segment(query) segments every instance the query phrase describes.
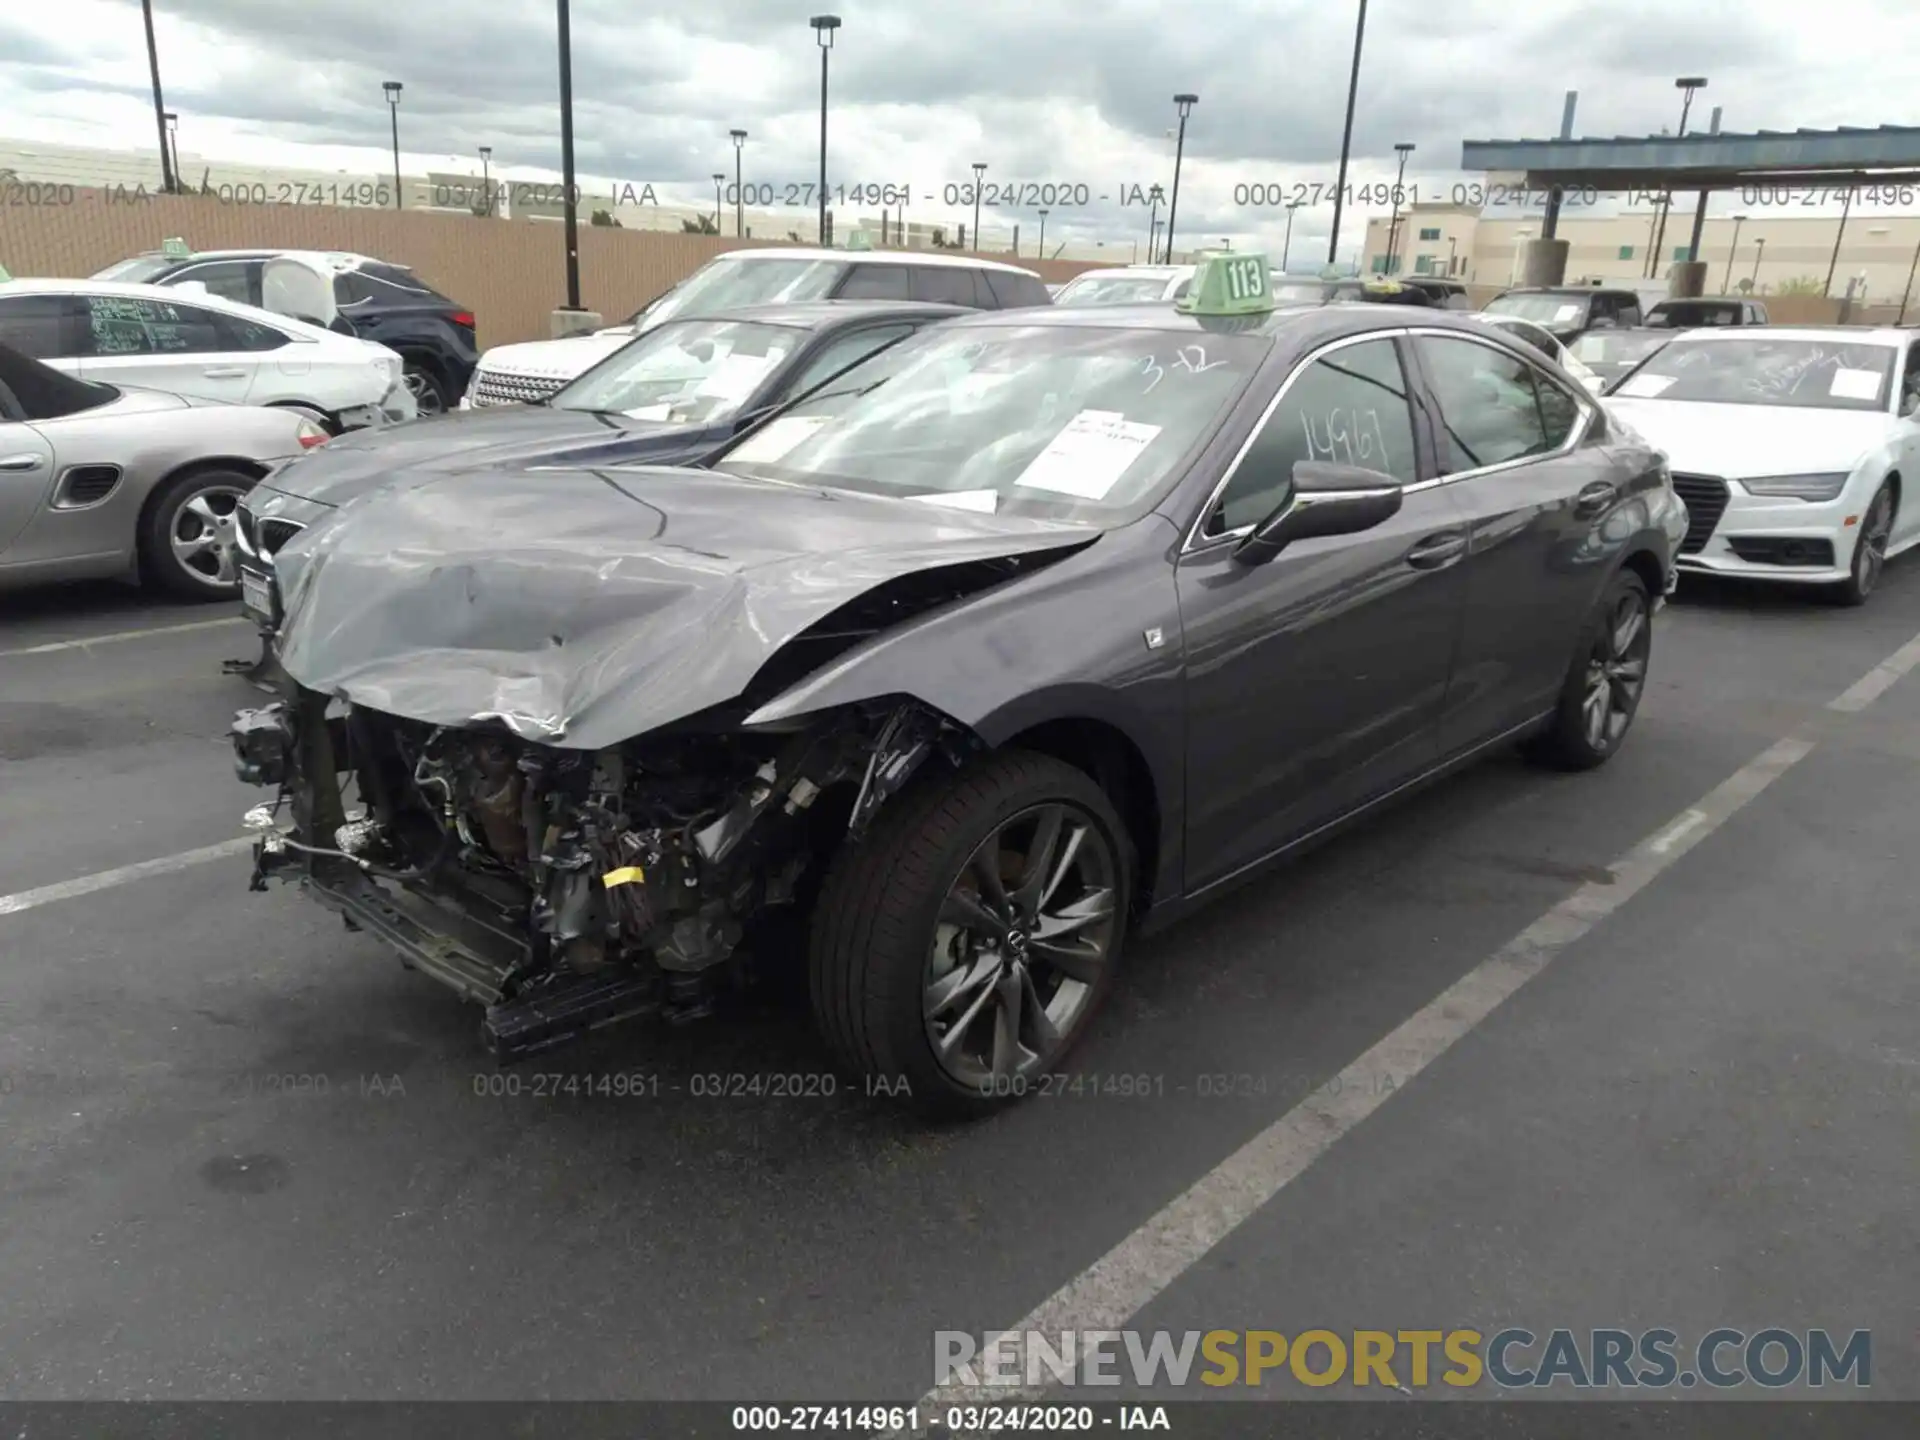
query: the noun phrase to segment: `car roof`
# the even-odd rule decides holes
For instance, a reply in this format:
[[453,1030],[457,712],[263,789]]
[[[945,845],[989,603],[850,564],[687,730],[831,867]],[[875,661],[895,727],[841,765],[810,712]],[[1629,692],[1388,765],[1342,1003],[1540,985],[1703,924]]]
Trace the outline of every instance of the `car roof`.
[[1194,273],[1198,267],[1191,265],[1141,265],[1093,268],[1081,272],[1072,278],[1076,280],[1089,277],[1139,276],[1151,278],[1170,278]]
[[150,300],[176,305],[184,303],[259,323],[265,321],[279,327],[295,327],[304,332],[321,332],[323,328],[311,325],[291,317],[232,301],[215,294],[195,292],[185,298],[179,289],[149,284],[85,279],[39,278],[0,282],[0,295],[35,293],[52,294],[97,295]]
[[1615,295],[1639,299],[1639,293],[1629,288],[1615,286],[1560,285],[1556,286],[1525,286],[1509,287],[1501,292],[1501,296],[1530,294],[1553,295]]
[[1409,326],[1454,328],[1471,335],[1479,330],[1464,312],[1420,308],[1417,312],[1404,305],[1360,303],[1336,305],[1286,305],[1267,312],[1231,316],[1193,315],[1163,302],[1156,304],[1130,304],[1082,307],[1054,307],[993,311],[972,311],[952,324],[957,327],[1014,326],[1117,329],[1203,335],[1214,334],[1254,335],[1273,338],[1296,334],[1307,341],[1347,332],[1358,333],[1374,329],[1401,329]]
[[1759,303],[1749,297],[1737,295],[1704,295],[1690,297],[1670,296],[1654,303],[1656,306],[1670,304],[1709,303],[1730,304]]
[[696,315],[676,316],[661,323],[660,329],[674,324],[719,321],[749,322],[812,330],[824,330],[878,317],[943,318],[974,313],[972,307],[928,302],[858,299],[776,303],[736,306]]
[[283,258],[301,260],[331,269],[354,269],[364,265],[376,264],[411,272],[411,266],[351,252],[276,248],[267,248],[195,251],[185,256],[168,256],[162,251],[153,250],[142,252],[138,258],[166,258],[172,260],[176,267],[205,260],[231,259],[244,260]]
[[923,251],[857,250],[788,246],[789,247],[743,249],[724,252],[713,259],[718,260],[806,259],[866,263],[914,265],[994,270],[1040,278],[1037,273],[1023,267],[969,256],[952,256]]
[[1789,326],[1772,324],[1765,326],[1707,326],[1671,331],[1675,338],[1689,337],[1713,340],[1733,338],[1747,339],[1831,340],[1841,337],[1857,343],[1896,346],[1905,344],[1916,338],[1913,328],[1830,325],[1811,325]]

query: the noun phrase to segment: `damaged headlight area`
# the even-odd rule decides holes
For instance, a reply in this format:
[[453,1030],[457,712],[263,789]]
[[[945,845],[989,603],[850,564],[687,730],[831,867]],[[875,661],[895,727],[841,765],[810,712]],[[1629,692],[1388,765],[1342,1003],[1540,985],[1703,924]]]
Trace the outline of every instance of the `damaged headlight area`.
[[246,817],[255,838],[253,889],[274,878],[295,879],[354,928],[383,938],[407,963],[487,1007],[485,1038],[504,1062],[645,1012],[693,1019],[760,964],[802,963],[780,936],[779,916],[795,914],[833,855],[933,755],[958,765],[979,744],[966,729],[913,700],[835,709],[775,732],[698,716],[598,753],[545,747],[495,727],[452,728],[388,715],[295,687],[287,700],[237,715],[230,732],[240,778],[277,794]]

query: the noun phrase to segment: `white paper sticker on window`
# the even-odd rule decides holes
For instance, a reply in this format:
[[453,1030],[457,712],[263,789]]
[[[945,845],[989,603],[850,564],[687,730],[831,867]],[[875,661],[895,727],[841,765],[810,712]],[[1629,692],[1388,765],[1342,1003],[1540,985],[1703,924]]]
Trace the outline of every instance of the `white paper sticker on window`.
[[1076,415],[1022,473],[1014,484],[1097,500],[1106,496],[1149,443],[1160,433],[1161,427],[1126,421],[1120,412],[1083,410]]
[[1555,323],[1564,322],[1577,319],[1581,312],[1581,306],[1575,302],[1558,306],[1555,311],[1554,318]]
[[624,413],[629,418],[650,421],[664,421],[670,417],[673,406],[669,403],[659,403],[630,409]]
[[1643,398],[1650,398],[1660,395],[1674,383],[1676,377],[1660,375],[1637,375],[1629,379],[1615,392],[1616,396]]
[[1830,397],[1872,401],[1877,399],[1882,379],[1880,371],[1840,368],[1835,371],[1830,382]]
[[756,356],[728,354],[714,371],[702,379],[696,389],[697,394],[735,402],[745,400],[753,391],[776,357],[766,355]]
[[767,425],[724,457],[722,462],[771,463],[780,460],[828,422],[827,416],[793,416],[778,419]]
[[1000,492],[992,489],[948,492],[934,492],[907,497],[920,502],[990,514],[996,512]]

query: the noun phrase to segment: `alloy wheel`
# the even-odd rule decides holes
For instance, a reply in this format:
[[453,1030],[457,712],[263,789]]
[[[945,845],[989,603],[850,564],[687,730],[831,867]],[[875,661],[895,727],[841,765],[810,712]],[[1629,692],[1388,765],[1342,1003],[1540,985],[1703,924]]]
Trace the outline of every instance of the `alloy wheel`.
[[1118,860],[1111,842],[1093,818],[1074,804],[1056,802],[1028,808],[1000,823],[974,850],[953,880],[940,907],[923,992],[924,1024],[935,1058],[953,1080],[980,1093],[1004,1093],[1038,1071],[1066,1042],[1090,1012],[1095,990],[1111,959],[1118,930]]
[[1863,527],[1856,560],[1857,588],[1863,597],[1875,588],[1884,569],[1891,528],[1893,506],[1891,492],[1883,488],[1877,495]]
[[1631,721],[1645,683],[1651,639],[1647,602],[1636,590],[1620,594],[1609,612],[1589,658],[1582,709],[1582,722],[1585,740],[1595,751],[1606,752],[1618,743]]
[[237,559],[238,509],[246,491],[235,484],[211,483],[193,491],[174,512],[168,538],[174,559],[189,577],[210,588],[227,589],[238,584]]
[[404,373],[404,384],[414,399],[418,415],[431,415],[443,413],[445,406],[437,383],[431,375],[420,368],[409,366]]

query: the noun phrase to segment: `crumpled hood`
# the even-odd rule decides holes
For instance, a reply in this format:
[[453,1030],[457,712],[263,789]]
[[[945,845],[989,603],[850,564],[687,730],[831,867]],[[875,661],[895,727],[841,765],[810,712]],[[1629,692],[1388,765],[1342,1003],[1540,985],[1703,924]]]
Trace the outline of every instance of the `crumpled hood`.
[[1667,454],[1672,471],[1738,479],[1750,476],[1850,472],[1863,457],[1886,439],[1892,418],[1875,412],[1678,401],[1611,396],[1604,403],[1607,410],[1623,419],[1649,443]]
[[961,562],[1077,548],[1097,537],[1094,528],[673,469],[634,467],[604,471],[494,472],[409,476],[351,502],[327,525],[304,531],[274,557],[284,607],[279,663],[301,685],[385,712],[455,727],[497,719],[526,738],[577,749],[602,749],[739,695],[770,656],[807,626],[887,579]]
[[538,406],[500,406],[448,414],[389,427],[373,427],[330,440],[277,471],[265,482],[271,489],[335,507],[402,471],[444,472],[474,468],[553,463],[606,464],[641,458],[699,433],[690,427]]

